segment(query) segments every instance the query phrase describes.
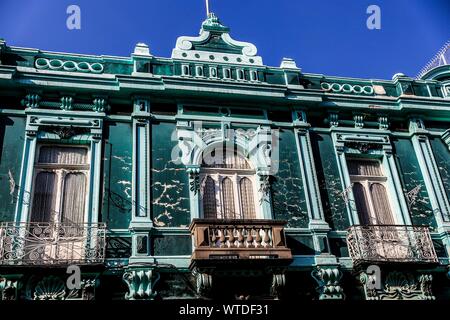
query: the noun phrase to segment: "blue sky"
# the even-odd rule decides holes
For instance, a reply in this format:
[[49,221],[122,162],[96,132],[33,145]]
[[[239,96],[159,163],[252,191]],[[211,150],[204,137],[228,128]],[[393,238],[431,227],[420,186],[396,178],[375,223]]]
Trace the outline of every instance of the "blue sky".
[[[341,76],[390,79],[398,71],[414,77],[420,70],[450,38],[450,0],[280,0],[210,0],[211,8],[230,29],[232,37],[238,40],[253,42],[258,48],[258,54],[262,56],[265,64],[279,66],[282,57],[293,57],[304,72]],[[205,17],[205,0],[121,0],[0,0],[0,38],[4,38],[9,45],[31,47],[47,50],[94,54],[129,56],[137,42],[146,42],[154,55],[169,57],[179,35],[197,35],[201,24]],[[67,30],[66,25],[66,8],[73,3],[81,8],[81,30]],[[366,26],[366,9],[371,3],[381,7],[381,30],[369,30]]]

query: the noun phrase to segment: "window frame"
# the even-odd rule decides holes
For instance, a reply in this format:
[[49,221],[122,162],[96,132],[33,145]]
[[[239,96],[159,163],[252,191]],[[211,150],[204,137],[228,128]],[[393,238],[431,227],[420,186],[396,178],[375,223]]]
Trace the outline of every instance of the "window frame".
[[[90,193],[90,185],[89,181],[90,177],[90,173],[91,151],[89,145],[79,145],[55,143],[38,142],[36,149],[33,165],[33,173],[30,200],[30,209],[28,217],[28,222],[31,222],[33,215],[33,207],[35,195],[36,179],[39,174],[45,172],[54,173],[56,176],[56,187],[57,193],[55,196],[55,211],[52,217],[53,221],[46,221],[42,223],[54,223],[61,224],[62,216],[61,217],[64,198],[64,184],[66,175],[70,173],[82,173],[85,177],[85,201],[83,213],[83,222],[87,223],[87,213],[86,208],[88,197]],[[39,163],[39,158],[42,147],[50,147],[54,148],[61,147],[82,149],[86,149],[86,162],[82,164],[73,165],[75,164],[47,163]]]
[[[200,171],[201,191],[203,194],[204,182],[208,177],[212,178],[215,184],[216,202],[216,219],[225,219],[225,215],[223,207],[224,201],[222,184],[224,179],[228,178],[232,181],[233,185],[234,202],[235,212],[235,219],[254,219],[252,218],[243,217],[242,202],[242,198],[240,190],[240,183],[242,179],[247,178],[251,181],[254,208],[255,219],[261,218],[261,213],[257,204],[257,195],[258,197],[256,178],[256,171],[252,169],[218,168],[202,166]],[[200,198],[200,215],[205,218],[203,203],[203,197]],[[250,165],[248,159],[244,158],[246,162]],[[243,156],[239,155],[237,156],[241,157]]]
[[[369,225],[377,225],[384,224],[378,219],[378,215],[375,209],[374,201],[372,193],[372,187],[375,183],[384,186],[386,198],[390,209],[390,217],[395,224],[397,223],[393,208],[393,203],[388,191],[389,189],[389,179],[385,172],[382,159],[374,158],[369,158],[346,156],[347,169],[349,166],[349,162],[353,161],[368,162],[377,162],[381,175],[359,175],[351,174],[349,169],[348,171],[349,181],[350,179],[352,194],[354,191],[354,184],[357,183],[363,187],[366,204],[369,216],[365,218],[369,221]],[[357,212],[359,217],[364,213]],[[356,208],[356,197],[353,196],[355,203]],[[360,217],[359,219],[360,224],[362,224]]]

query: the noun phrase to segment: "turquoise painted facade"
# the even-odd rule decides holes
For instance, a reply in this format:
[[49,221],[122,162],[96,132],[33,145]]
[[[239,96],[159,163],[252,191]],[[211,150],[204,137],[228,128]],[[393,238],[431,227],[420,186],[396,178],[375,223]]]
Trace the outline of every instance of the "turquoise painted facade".
[[[170,58],[155,57],[146,44],[138,44],[130,57],[97,56],[51,52],[10,46],[0,40],[0,291],[2,299],[86,299],[109,300],[229,298],[318,299],[394,299],[445,300],[450,298],[449,262],[450,246],[450,66],[438,58],[448,54],[448,45],[416,79],[398,73],[390,80],[355,79],[305,73],[291,59],[283,58],[280,67],[265,66],[253,44],[232,40],[229,31],[214,14],[210,14],[197,37],[179,37]],[[240,259],[242,252],[237,249],[226,257],[238,255],[237,263],[227,264],[221,260],[194,258],[202,247],[197,219],[205,219],[202,207],[204,167],[200,155],[211,147],[224,144],[237,146],[247,153],[253,171],[256,215],[259,222],[233,221],[226,228],[258,230],[255,247],[266,259]],[[38,152],[43,145],[87,148],[90,159],[85,166],[87,191],[83,204],[83,232],[62,238],[59,225],[45,224],[39,236],[31,225],[37,170],[50,170],[51,164],[40,166]],[[353,192],[355,183],[349,169],[349,159],[366,159],[380,163],[395,228],[364,226]],[[81,266],[81,285],[75,289],[66,287],[67,265]],[[215,253],[217,241],[231,243],[229,230],[224,233],[225,241],[207,236],[210,243],[204,249]],[[66,251],[55,254],[51,249],[58,241],[78,257],[75,262]],[[267,247],[289,251],[289,259],[281,259],[282,254],[265,256]],[[284,221],[279,246],[274,245],[276,225],[272,221]],[[33,240],[40,242],[37,257],[26,250]],[[404,252],[389,256],[386,246],[405,248]],[[270,245],[257,237],[270,229]],[[205,230],[218,230],[211,220]],[[268,139],[256,142],[253,132]]]

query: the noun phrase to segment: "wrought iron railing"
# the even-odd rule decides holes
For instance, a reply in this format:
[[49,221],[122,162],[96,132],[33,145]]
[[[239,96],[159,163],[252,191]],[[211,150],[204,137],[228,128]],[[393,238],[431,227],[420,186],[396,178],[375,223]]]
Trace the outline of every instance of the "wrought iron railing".
[[428,227],[424,226],[379,225],[373,225],[361,226],[357,225],[349,228],[347,236],[347,242],[350,256],[355,264],[364,263],[398,262],[405,263],[437,263],[438,259],[433,244]]
[[291,251],[286,245],[286,241],[284,231],[285,222],[281,221],[265,220],[239,220],[241,219],[227,220],[195,219],[189,227],[194,237],[194,250],[192,260],[202,260],[219,259],[223,260],[250,259],[281,259],[288,260],[292,259]]
[[30,223],[24,223],[8,222],[0,224],[0,265],[53,265],[76,264],[99,264],[103,263],[105,256],[105,246],[106,226],[104,223],[82,224]]

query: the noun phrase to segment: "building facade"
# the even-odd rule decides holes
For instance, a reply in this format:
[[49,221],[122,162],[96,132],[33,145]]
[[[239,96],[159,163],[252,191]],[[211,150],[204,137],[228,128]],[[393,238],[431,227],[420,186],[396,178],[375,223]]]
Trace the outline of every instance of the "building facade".
[[[0,41],[0,291],[3,300],[40,300],[262,299],[438,300],[450,298],[449,262],[450,240],[450,67],[447,63],[448,45],[416,79],[397,73],[392,80],[355,79],[303,73],[293,60],[284,58],[279,67],[266,67],[253,44],[232,39],[228,29],[212,12],[202,24],[199,37],[179,37],[170,59],[153,56],[146,44],[139,43],[130,57],[97,56],[51,52],[10,46]],[[80,270],[80,281],[73,280]]]

